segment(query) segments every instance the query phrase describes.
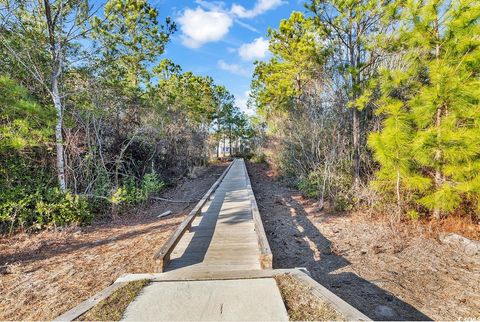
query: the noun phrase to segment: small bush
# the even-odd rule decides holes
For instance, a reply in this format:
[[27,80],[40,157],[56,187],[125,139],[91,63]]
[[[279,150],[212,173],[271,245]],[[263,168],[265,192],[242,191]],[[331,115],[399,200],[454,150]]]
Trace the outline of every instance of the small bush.
[[309,176],[305,178],[301,178],[297,183],[297,188],[309,197],[313,198],[319,196],[319,189],[320,187],[318,178],[316,178],[313,176],[309,175]]
[[260,164],[261,163],[265,163],[267,158],[266,157],[265,153],[261,152],[255,152],[257,153],[253,153],[250,159],[251,162],[254,163]]
[[357,202],[351,195],[350,181],[351,179],[347,172],[337,168],[334,175],[330,174],[325,178],[325,172],[323,168],[319,168],[310,172],[308,175],[301,178],[297,181],[296,186],[302,193],[311,198],[321,198],[323,192],[323,199],[333,201],[333,209],[336,211],[347,211],[352,210]]
[[161,181],[159,177],[156,173],[152,172],[153,173],[146,174],[143,178],[141,182],[142,192],[145,199],[148,199],[152,194],[157,193],[164,189],[166,185],[165,181]]
[[349,211],[353,209],[354,209],[356,203],[352,199],[347,196],[342,196],[340,195],[336,197],[333,204],[333,209],[336,211]]
[[122,204],[127,207],[143,203],[147,201],[152,195],[159,192],[165,188],[166,183],[160,180],[159,176],[155,173],[151,173],[145,175],[140,182],[136,181],[135,178],[131,177],[128,178],[124,181],[123,186],[115,190],[112,194],[110,198],[110,203],[117,205]]
[[0,196],[0,227],[3,232],[7,231],[12,232],[15,228],[39,230],[46,228],[50,228],[72,224],[89,224],[94,217],[89,208],[87,200],[79,196],[71,194],[70,192],[64,193],[60,192],[57,188],[46,188],[40,189],[33,193],[29,193],[25,191],[4,191]]

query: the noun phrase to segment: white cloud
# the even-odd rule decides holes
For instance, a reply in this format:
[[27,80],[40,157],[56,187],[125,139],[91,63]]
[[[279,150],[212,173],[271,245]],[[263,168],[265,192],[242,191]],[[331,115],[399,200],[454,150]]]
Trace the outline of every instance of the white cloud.
[[210,1],[200,0],[196,0],[195,3],[207,10],[212,11],[220,11],[224,12],[225,7],[225,3],[222,1]]
[[267,11],[275,8],[285,3],[283,0],[257,0],[253,8],[249,10],[241,5],[237,4],[233,4],[231,8],[231,13],[241,18],[252,18],[262,14]]
[[249,75],[249,74],[248,70],[237,64],[231,64],[227,63],[223,60],[219,60],[218,63],[219,68],[221,69],[238,75],[245,76]]
[[269,44],[268,40],[267,40],[262,37],[258,37],[253,42],[244,44],[238,49],[238,53],[243,60],[249,61],[257,59],[261,59],[266,58],[269,52],[268,50]]
[[181,37],[184,45],[191,48],[200,48],[204,43],[219,41],[228,33],[231,26],[232,26],[233,20],[227,13],[220,11],[206,11],[199,7],[194,10],[189,8],[185,9],[182,15],[178,19],[182,33]]

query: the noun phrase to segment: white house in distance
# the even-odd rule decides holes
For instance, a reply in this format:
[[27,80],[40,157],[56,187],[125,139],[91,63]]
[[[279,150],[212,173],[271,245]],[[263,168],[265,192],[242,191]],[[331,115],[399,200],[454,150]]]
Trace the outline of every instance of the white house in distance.
[[[231,156],[230,145],[230,140],[227,138],[223,139],[225,140],[222,139],[216,147],[215,151],[214,151],[217,156],[220,157]],[[234,142],[232,142],[232,149],[233,151],[234,143]]]
[[226,138],[221,140],[220,141],[213,150],[214,155],[218,157],[223,157],[235,155],[240,153],[240,154],[244,152],[249,147],[248,140],[242,139],[240,138],[236,140],[233,140],[231,146],[230,143],[230,139]]

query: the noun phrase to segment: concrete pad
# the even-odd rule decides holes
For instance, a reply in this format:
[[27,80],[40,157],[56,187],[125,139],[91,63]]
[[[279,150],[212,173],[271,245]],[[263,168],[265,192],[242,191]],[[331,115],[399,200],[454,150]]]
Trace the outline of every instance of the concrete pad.
[[122,320],[129,321],[261,321],[288,321],[288,316],[278,288],[273,278],[262,278],[259,279],[186,281],[164,282],[154,282],[143,289],[139,295],[128,307]]

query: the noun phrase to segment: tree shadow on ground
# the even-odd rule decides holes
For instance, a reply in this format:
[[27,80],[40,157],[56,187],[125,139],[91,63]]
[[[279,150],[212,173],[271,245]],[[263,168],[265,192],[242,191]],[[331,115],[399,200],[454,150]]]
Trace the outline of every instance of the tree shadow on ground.
[[[40,247],[34,250],[23,250],[12,255],[2,256],[0,253],[0,266],[4,265],[7,263],[25,263],[33,261],[42,260],[55,256],[67,254],[82,249],[86,249],[93,248],[128,239],[151,232],[155,230],[159,230],[164,231],[172,229],[179,225],[176,223],[167,223],[161,220],[158,223],[142,229],[134,230],[116,235],[98,239],[93,241],[79,241],[73,240],[68,242],[67,244],[63,243],[60,245],[55,244],[44,246],[46,247]],[[126,226],[130,226],[130,224],[124,224],[118,227]]]
[[286,268],[305,267],[316,281],[359,310],[373,320],[432,320],[430,318],[411,305],[398,298],[389,292],[351,272],[335,272],[351,264],[345,257],[336,254],[332,249],[332,242],[324,236],[309,219],[302,206],[293,198],[291,193],[282,193],[281,200],[272,200],[272,190],[263,188],[253,190],[261,196],[259,202],[262,218],[273,255],[273,268]]

